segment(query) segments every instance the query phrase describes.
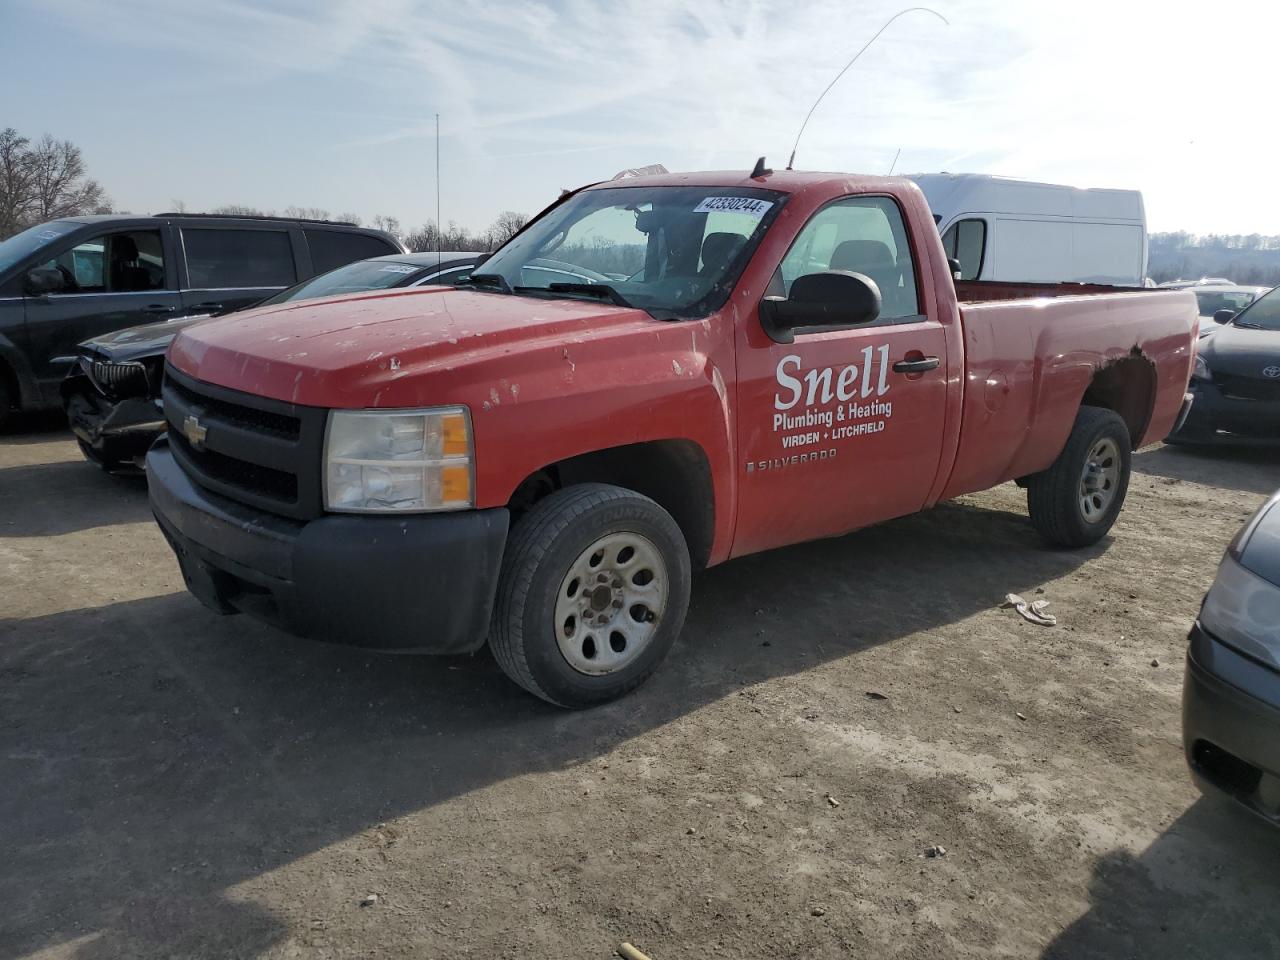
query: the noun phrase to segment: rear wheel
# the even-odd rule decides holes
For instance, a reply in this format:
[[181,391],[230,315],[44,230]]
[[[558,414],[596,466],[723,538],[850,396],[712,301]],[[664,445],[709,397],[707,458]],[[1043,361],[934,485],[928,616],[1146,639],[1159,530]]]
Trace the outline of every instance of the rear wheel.
[[1129,481],[1131,458],[1130,438],[1126,424],[1113,410],[1087,406],[1081,408],[1072,431],[1063,450],[1050,468],[1029,478],[1027,485],[1028,508],[1033,525],[1045,540],[1058,546],[1079,547],[1097,542],[1111,529],[1124,502]]
[[630,490],[602,484],[585,484],[558,491],[538,503],[513,529],[504,559],[490,640],[494,655],[505,674],[528,691],[559,706],[579,708],[609,701],[638,686],[658,667],[682,629],[690,594],[690,561],[684,537],[672,517],[655,502]]

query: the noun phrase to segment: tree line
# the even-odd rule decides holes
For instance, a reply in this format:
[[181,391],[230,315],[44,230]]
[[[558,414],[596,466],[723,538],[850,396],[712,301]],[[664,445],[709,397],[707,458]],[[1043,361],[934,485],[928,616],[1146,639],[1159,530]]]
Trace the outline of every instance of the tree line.
[[[80,147],[68,140],[59,140],[48,134],[34,140],[11,128],[0,130],[0,241],[29,227],[53,219],[99,213],[128,212],[114,209],[104,187],[89,175]],[[1197,235],[1181,231],[1150,234],[1148,275],[1158,282],[1220,275],[1241,284],[1275,285],[1280,282],[1280,235]],[[497,248],[527,223],[527,215],[506,210],[488,227],[476,233],[451,221],[443,227],[432,222],[407,230],[395,216],[377,215],[369,219],[368,225],[395,234],[413,251],[451,250],[485,251]],[[349,211],[332,216],[324,208],[291,206],[281,209],[280,216],[313,219],[334,219],[362,224],[362,217]],[[601,265],[626,273],[635,259],[635,250],[602,249],[593,251]],[[236,215],[273,215],[277,213],[246,205],[232,204],[215,207],[208,213]],[[188,212],[184,203],[176,199],[172,204],[174,212]]]
[[1280,235],[1237,235],[1215,234],[1197,236],[1184,231],[1152,233],[1149,238],[1149,262],[1148,275],[1157,282],[1179,279],[1197,279],[1201,277],[1222,277],[1244,285],[1274,286],[1280,283]]
[[[0,131],[0,241],[39,223],[55,219],[93,214],[128,213],[114,208],[103,186],[89,176],[81,150],[69,140],[58,140],[47,134],[34,141],[10,127]],[[491,251],[515,234],[529,220],[526,214],[505,210],[485,229],[476,233],[451,221],[443,230],[432,221],[413,229],[405,229],[397,217],[376,214],[367,225],[394,234],[415,252],[436,250]],[[207,211],[190,211],[182,200],[172,200],[171,213],[199,212],[246,216],[276,216],[324,220],[332,219],[364,225],[360,215],[344,211],[333,216],[324,208],[289,206],[278,212],[241,204],[226,204]]]

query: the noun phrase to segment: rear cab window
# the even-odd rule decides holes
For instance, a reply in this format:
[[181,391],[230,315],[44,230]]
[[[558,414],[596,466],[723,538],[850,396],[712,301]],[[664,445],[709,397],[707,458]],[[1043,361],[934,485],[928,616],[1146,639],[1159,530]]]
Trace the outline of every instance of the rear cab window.
[[189,286],[194,289],[278,288],[292,285],[298,279],[290,233],[286,230],[182,227],[182,240],[188,270]]
[[781,263],[770,285],[770,292],[789,297],[791,285],[799,276],[831,270],[853,271],[870,277],[880,290],[882,301],[879,323],[900,323],[920,319],[914,260],[901,211],[895,201],[887,197],[860,196],[834,201],[815,213],[799,234]]

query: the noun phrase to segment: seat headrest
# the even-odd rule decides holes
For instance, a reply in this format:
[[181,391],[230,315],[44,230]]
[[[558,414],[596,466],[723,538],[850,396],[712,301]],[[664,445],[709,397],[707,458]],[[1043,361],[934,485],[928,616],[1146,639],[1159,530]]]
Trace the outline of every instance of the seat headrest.
[[841,243],[834,249],[830,262],[830,269],[863,272],[870,270],[893,268],[897,266],[896,260],[887,244],[873,240],[849,240]]
[[114,261],[133,261],[139,259],[139,250],[133,237],[126,235],[120,235],[112,238],[111,254]]

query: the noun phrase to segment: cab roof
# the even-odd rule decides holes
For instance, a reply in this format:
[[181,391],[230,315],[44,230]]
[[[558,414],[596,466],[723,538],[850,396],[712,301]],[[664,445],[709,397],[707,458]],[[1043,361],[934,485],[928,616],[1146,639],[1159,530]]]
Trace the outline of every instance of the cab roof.
[[796,194],[814,189],[831,189],[843,193],[889,188],[916,189],[915,185],[906,178],[865,175],[836,172],[778,170],[753,178],[748,170],[687,172],[639,176],[601,182],[588,188],[594,190],[641,186],[693,186],[767,189],[789,194]]

